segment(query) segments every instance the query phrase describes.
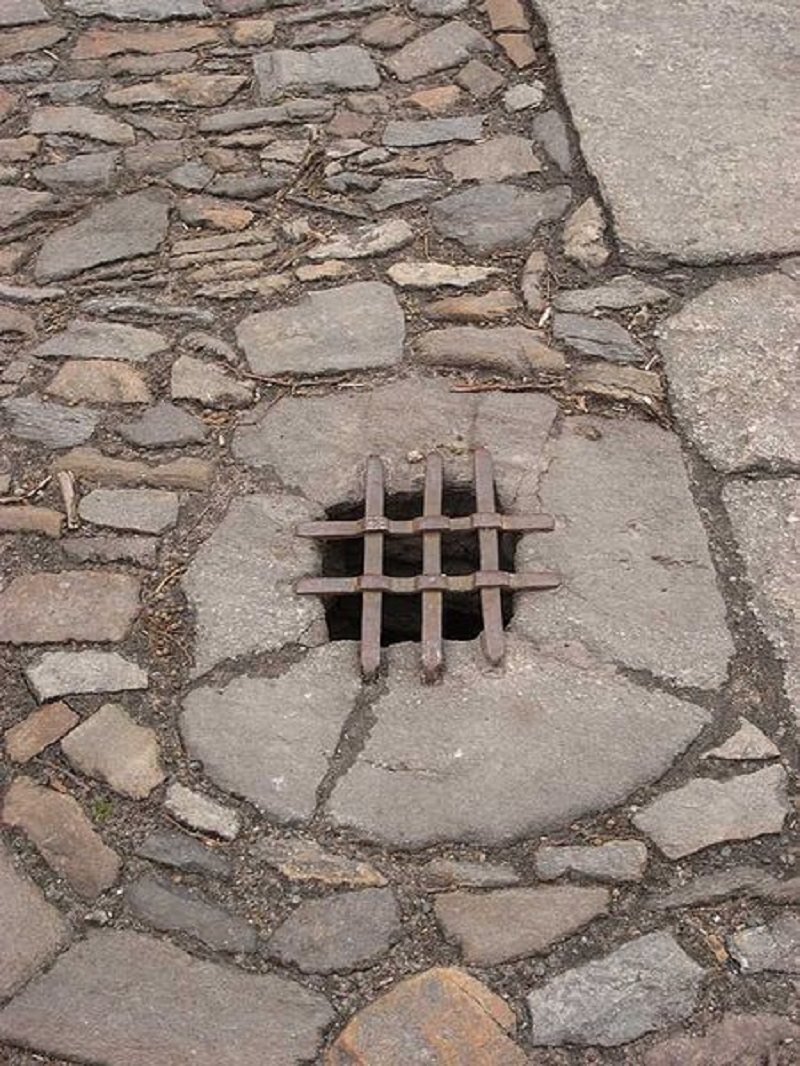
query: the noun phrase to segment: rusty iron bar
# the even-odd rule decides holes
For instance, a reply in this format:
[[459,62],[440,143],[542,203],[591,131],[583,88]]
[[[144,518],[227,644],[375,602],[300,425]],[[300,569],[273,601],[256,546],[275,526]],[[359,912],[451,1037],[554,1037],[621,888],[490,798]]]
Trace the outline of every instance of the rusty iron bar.
[[[503,627],[501,589],[497,586],[481,588],[480,595],[483,620],[482,642],[485,654],[489,662],[496,665],[502,661],[505,650],[505,640]],[[479,512],[492,512],[495,508],[495,496],[493,466],[490,454],[484,447],[474,449],[474,469],[476,504]],[[497,528],[479,529],[479,555],[481,571],[498,571],[500,559],[499,540]]]
[[[380,588],[363,591],[362,600],[361,643],[361,660],[362,672],[366,680],[373,680],[379,672],[381,657],[381,634],[383,593]],[[367,460],[365,506],[365,519],[383,516],[384,506],[384,475],[383,464],[378,456],[370,456]],[[381,530],[370,530],[364,534],[363,574],[365,578],[383,576],[384,534]]]
[[[434,683],[440,675],[443,665],[443,593],[440,589],[431,587],[429,580],[440,576],[442,568],[441,530],[433,528],[422,533],[423,558],[422,562],[423,578],[428,580],[423,586],[422,595],[421,655],[423,678],[428,683]],[[443,465],[441,456],[436,452],[427,456],[426,465],[423,506],[423,514],[425,518],[441,516],[443,488]]]
[[[385,516],[368,519],[323,521],[310,521],[298,524],[297,534],[304,537],[330,540],[358,538],[366,532],[379,530],[392,536],[413,536],[435,531],[445,533],[465,533],[493,528],[505,533],[528,532],[548,532],[554,530],[554,519],[550,514],[504,515],[496,512],[484,513],[480,512],[467,516],[424,515],[413,519],[403,520],[391,519]],[[431,453],[430,459],[439,453]]]
[[558,587],[562,581],[560,575],[550,571],[519,573],[481,570],[470,574],[460,575],[420,575],[409,577],[395,577],[386,575],[339,577],[306,577],[299,580],[295,590],[301,594],[334,595],[358,594],[375,591],[403,595],[410,595],[434,591],[466,594],[494,587],[511,591],[540,590]]

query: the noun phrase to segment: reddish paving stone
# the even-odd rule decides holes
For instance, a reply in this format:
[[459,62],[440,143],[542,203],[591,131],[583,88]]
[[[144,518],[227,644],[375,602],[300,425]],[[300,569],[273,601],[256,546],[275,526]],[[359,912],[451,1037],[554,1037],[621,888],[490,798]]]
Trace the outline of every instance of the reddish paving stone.
[[15,868],[10,851],[0,841],[0,960],[0,997],[4,998],[12,993],[65,944],[68,938],[68,928],[57,910],[46,902],[36,885]]
[[786,1018],[772,1014],[729,1014],[713,1025],[701,1036],[677,1036],[663,1041],[645,1053],[643,1061],[644,1066],[766,1066],[792,1066],[797,1063],[798,1044],[800,1040],[800,1028]]
[[476,979],[456,968],[435,968],[402,981],[382,997],[355,1015],[325,1055],[325,1066],[407,1066],[413,1063],[429,1063],[434,1066],[524,1066],[529,1058],[511,1039],[515,1023],[514,1014],[504,1001]]
[[6,731],[5,738],[5,747],[9,758],[18,763],[25,763],[62,737],[80,721],[79,716],[62,700],[44,706],[32,712],[23,720]]
[[139,30],[121,30],[113,31],[93,29],[78,38],[73,49],[71,59],[76,60],[104,58],[124,53],[136,53],[150,55],[188,50],[207,44],[215,43],[220,40],[219,32],[210,27],[196,26],[173,26],[165,29]]
[[77,641],[118,641],[124,639],[139,610],[139,578],[124,574],[101,571],[82,570],[23,575],[13,580],[0,595],[0,643],[20,644]]
[[77,769],[90,776],[105,780],[114,791],[142,800],[165,779],[165,775],[160,763],[158,741],[154,730],[137,724],[117,704],[106,704],[68,735],[61,746],[70,763]]
[[140,372],[117,360],[71,360],[63,365],[46,388],[47,393],[70,403],[85,401],[94,404],[146,404],[151,402],[152,396],[144,378]]
[[486,0],[486,11],[493,30],[527,31],[530,25],[521,0]]
[[56,538],[60,537],[64,515],[50,508],[25,505],[0,506],[0,533],[39,533]]
[[112,885],[118,876],[121,862],[115,852],[106,845],[95,831],[78,803],[72,796],[39,786],[29,778],[21,777],[12,783],[6,794],[2,815],[3,821],[8,825],[21,828],[37,848],[46,862],[61,876],[65,877],[75,891],[86,899],[93,899]]
[[536,60],[536,53],[528,35],[523,33],[501,33],[495,38],[515,67],[522,69],[532,65]]

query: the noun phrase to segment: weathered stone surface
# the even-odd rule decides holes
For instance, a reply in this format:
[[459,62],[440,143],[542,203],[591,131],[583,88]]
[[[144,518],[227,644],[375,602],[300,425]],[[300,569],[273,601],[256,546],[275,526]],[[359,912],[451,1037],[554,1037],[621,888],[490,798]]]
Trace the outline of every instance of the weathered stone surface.
[[82,34],[76,41],[71,54],[72,60],[99,59],[125,53],[152,55],[193,49],[202,45],[217,43],[220,39],[220,33],[211,27],[178,25],[163,29],[158,28],[138,29],[119,29],[109,30],[94,28]]
[[441,192],[444,186],[440,182],[424,178],[413,178],[404,178],[384,179],[374,193],[368,197],[368,203],[375,211],[383,211],[392,207],[429,198]]
[[476,59],[472,59],[459,71],[455,78],[457,84],[466,90],[474,97],[481,100],[491,97],[505,85],[505,80],[503,76],[486,64]]
[[451,118],[441,118],[417,121],[413,120],[395,120],[388,123],[384,132],[382,143],[387,146],[396,147],[406,147],[423,146],[456,141],[478,141],[483,133],[484,116],[464,116]]
[[36,262],[35,273],[37,281],[49,281],[71,277],[95,266],[141,255],[146,255],[156,251],[166,235],[169,210],[167,200],[160,190],[148,190],[120,197],[92,208],[86,217],[74,225],[60,229],[46,238]]
[[800,917],[788,911],[780,915],[767,925],[744,929],[734,934],[730,939],[731,953],[743,971],[749,973],[755,973],[767,971],[790,974],[800,974]]
[[325,1066],[349,1066],[354,1062],[368,1066],[408,1066],[412,1063],[436,1062],[468,1063],[472,1066],[524,1066],[529,1058],[511,1039],[515,1026],[514,1013],[503,1000],[466,972],[453,968],[435,968],[405,979],[355,1015],[337,1038],[325,1057]]
[[703,527],[694,507],[677,438],[652,424],[571,418],[556,441],[540,494],[543,508],[557,517],[557,529],[552,535],[523,538],[517,556],[517,569],[552,567],[565,574],[565,582],[555,592],[520,595],[512,626],[533,639],[567,649],[585,644],[598,657],[676,679],[682,684],[714,687],[724,682],[732,646]]
[[344,724],[352,710],[360,684],[354,647],[346,643],[334,643],[310,652],[307,658],[277,678],[238,678],[223,689],[196,689],[185,698],[181,726],[184,742],[192,757],[203,761],[205,774],[218,786],[247,799],[277,820],[288,821],[311,818],[316,806],[316,792],[328,768]]
[[556,339],[584,355],[594,356],[618,363],[641,362],[647,358],[647,351],[636,342],[626,329],[613,320],[562,312],[557,312],[553,318],[553,334]]
[[99,321],[78,318],[72,321],[65,330],[51,336],[33,351],[37,357],[68,357],[80,359],[121,360],[137,363],[144,362],[151,356],[167,349],[168,343],[164,335],[158,332],[117,322]]
[[76,536],[65,538],[61,543],[61,547],[68,557],[80,562],[98,561],[103,562],[130,562],[140,566],[154,567],[156,563],[159,543],[158,538],[151,536]]
[[75,641],[118,641],[124,639],[139,610],[139,579],[130,575],[101,571],[78,570],[53,573],[33,573],[20,576],[11,581],[0,594],[0,643],[24,644]]
[[[752,5],[743,0],[731,4],[722,27],[702,0],[694,0],[678,9],[650,0],[646,5],[587,8],[580,0],[546,0],[539,9],[546,20],[563,87],[590,171],[595,174],[612,212],[623,252],[630,260],[675,259],[698,263],[790,253],[798,249],[798,182],[790,148],[793,117],[783,105],[790,92],[786,43],[797,30],[796,7],[778,0],[754,17]],[[745,36],[750,44],[745,55],[740,44]]]
[[800,489],[796,480],[777,479],[766,481],[739,481],[727,483],[723,491],[723,501],[729,516],[740,552],[744,559],[751,592],[752,607],[764,631],[784,665],[786,694],[797,718],[800,723],[800,656],[798,652],[798,619],[800,615],[800,528],[796,519],[800,509]]
[[386,66],[395,77],[402,82],[408,82],[462,64],[478,53],[490,51],[492,46],[485,37],[466,23],[455,20],[426,33],[407,44],[387,60]]
[[84,408],[66,407],[40,400],[34,396],[16,397],[0,402],[0,415],[5,415],[10,423],[10,433],[19,438],[36,441],[52,448],[64,448],[83,443],[91,437],[99,421],[97,414]]
[[376,89],[380,84],[380,76],[367,50],[353,45],[341,45],[336,47],[314,51],[279,49],[254,56],[254,68],[261,99],[266,102],[272,101],[288,90],[299,89],[314,92],[366,89]]
[[314,517],[310,509],[301,499],[284,495],[253,495],[233,500],[223,521],[195,555],[182,584],[198,618],[195,654],[195,675],[202,674],[226,659],[234,659],[257,652],[274,651],[289,643],[312,646],[325,640],[324,612],[316,598],[295,595],[294,584],[301,576],[320,571],[319,550],[311,541],[295,538],[296,523]]
[[379,17],[366,25],[360,32],[360,39],[366,45],[383,49],[390,49],[398,47],[404,44],[418,32],[418,26],[414,21],[401,15],[388,14]]
[[225,878],[230,878],[232,871],[232,861],[225,855],[183,832],[172,830],[156,830],[148,835],[135,851],[136,855],[156,863],[188,873],[194,873]]
[[393,891],[389,888],[367,888],[302,902],[278,928],[265,946],[268,954],[307,973],[327,973],[349,971],[366,967],[388,951],[401,932],[400,913]]
[[7,1040],[59,1056],[104,1062],[111,1066],[129,1066],[134,1061],[166,1063],[191,1060],[194,1066],[262,1066],[266,1061],[294,1066],[314,1059],[324,1028],[333,1020],[333,1013],[324,997],[278,976],[244,973],[232,967],[196,959],[167,942],[129,931],[93,931],[0,1013],[0,1035]]
[[37,698],[42,701],[66,695],[81,693],[116,692],[148,688],[148,674],[137,665],[127,660],[117,652],[89,651],[79,652],[47,652],[26,670],[26,677]]
[[573,873],[605,882],[637,882],[643,879],[648,857],[647,848],[642,842],[634,840],[618,840],[595,846],[543,846],[538,849],[535,859],[536,875],[543,880],[553,880],[567,873]]
[[415,357],[419,362],[430,365],[477,366],[504,372],[526,374],[536,370],[558,372],[565,369],[564,355],[546,344],[545,335],[539,331],[521,326],[514,326],[485,329],[469,326],[457,326],[427,332],[420,337],[415,347]]
[[[461,643],[447,643],[445,680],[420,701],[417,651],[410,645],[388,649],[389,692],[374,705],[377,721],[362,753],[334,790],[327,808],[334,823],[355,829],[361,836],[398,846],[416,847],[447,840],[470,840],[492,845],[567,824],[586,813],[619,803],[636,788],[659,777],[709,720],[701,709],[659,693],[647,692],[588,662],[579,668],[552,660],[511,639],[503,677],[487,671],[478,647]],[[488,744],[494,753],[491,762],[484,757]]]
[[201,443],[207,438],[208,430],[202,420],[179,407],[167,402],[162,402],[149,407],[137,420],[117,425],[116,430],[124,439],[141,448],[160,448],[190,444]]
[[511,86],[503,95],[503,104],[506,110],[512,113],[539,107],[544,101],[546,89],[542,82],[535,80],[528,84],[522,83]]
[[[247,82],[247,78],[241,75],[201,74],[190,71],[181,71],[165,74],[156,81],[145,82],[105,92],[104,99],[110,106],[133,106],[139,104],[179,103],[192,107],[218,107],[230,101]],[[160,160],[149,153],[158,146],[144,146],[143,161],[135,169],[149,170],[153,164],[167,167],[181,162],[183,155],[178,144],[166,150],[165,156]]]
[[787,883],[779,880],[762,867],[752,866],[738,866],[706,874],[700,874],[682,885],[662,891],[655,891],[645,898],[647,905],[657,910],[666,910],[701,904],[708,905],[734,896],[738,898],[754,897],[772,899],[780,895]]
[[498,33],[495,40],[502,48],[508,58],[517,69],[522,70],[533,65],[538,58],[529,35],[524,33]]
[[387,274],[394,284],[404,288],[414,288],[426,290],[442,287],[461,289],[476,285],[501,272],[499,268],[495,267],[470,264],[450,264],[425,260],[421,261],[399,261],[388,268]]
[[565,972],[528,994],[528,1007],[532,1023],[531,1040],[536,1046],[571,1044],[611,1047],[626,1043],[649,1032],[683,1020],[693,1010],[704,971],[686,955],[670,935],[658,932],[643,936],[624,945],[603,958]]
[[118,876],[121,862],[115,852],[106,845],[95,831],[77,801],[70,795],[39,786],[29,778],[21,777],[14,780],[6,793],[2,813],[4,824],[20,828],[32,842],[45,860],[59,876],[65,877],[74,891],[84,898],[93,899],[112,885]]
[[571,384],[573,391],[608,398],[614,400],[631,400],[645,404],[652,409],[654,405],[664,403],[666,398],[660,374],[656,371],[650,371],[629,365],[604,362],[594,362],[587,365],[582,365],[574,368],[571,375]]
[[644,1066],[762,1066],[765,1062],[773,1066],[792,1066],[796,1056],[796,1045],[800,1038],[800,1027],[778,1014],[728,1014],[712,1025],[700,1036],[674,1036],[656,1045],[644,1054]]
[[181,355],[172,366],[170,388],[172,398],[177,400],[184,399],[193,400],[207,407],[218,408],[247,406],[253,399],[253,383],[239,381],[229,372],[214,364],[188,355]]
[[176,782],[170,785],[166,793],[165,807],[176,819],[193,829],[214,834],[226,840],[234,840],[239,833],[241,828],[241,820],[236,810],[225,806],[205,795],[190,789]]
[[362,228],[353,234],[341,236],[315,246],[306,253],[307,258],[314,260],[337,259],[344,260],[366,258],[388,253],[404,246],[414,239],[414,232],[409,224],[403,220],[398,219],[372,226]]
[[609,259],[610,251],[604,239],[606,225],[600,207],[594,198],[589,198],[576,208],[567,219],[564,227],[563,242],[565,256],[586,270],[602,266]]
[[486,253],[523,248],[529,244],[539,226],[560,217],[569,204],[570,192],[567,186],[557,186],[542,192],[520,188],[512,185],[485,184],[449,196],[433,204],[430,209],[431,222],[440,236],[457,240],[471,252]]
[[461,887],[486,888],[496,888],[512,886],[519,883],[520,877],[509,863],[489,862],[482,862],[441,858],[428,861],[420,870],[423,888],[429,891],[439,891]]
[[312,292],[295,305],[248,316],[238,325],[237,338],[253,371],[266,375],[290,372],[301,374],[391,365],[401,360],[405,328],[403,311],[390,287],[376,282],[357,282],[350,285]]
[[0,225],[4,230],[23,222],[41,213],[55,203],[55,199],[51,193],[37,192],[4,184],[0,186]]
[[122,362],[98,359],[89,361],[73,360],[64,363],[47,386],[47,393],[70,403],[88,402],[95,404],[144,404],[152,401],[152,396],[142,373]]
[[30,123],[30,131],[35,134],[67,134],[117,145],[132,145],[135,140],[135,132],[132,126],[82,105],[64,106],[40,107],[33,111]]
[[56,191],[85,190],[106,190],[111,186],[118,162],[119,153],[115,151],[82,154],[64,162],[37,168],[34,172],[36,179],[42,184]]
[[775,758],[780,756],[780,749],[765,734],[752,723],[745,719],[740,717],[739,726],[735,733],[720,745],[704,753],[701,757],[734,761],[745,760],[763,760]]
[[178,18],[202,17],[211,14],[203,0],[65,0],[65,7],[80,17],[90,17],[99,15],[116,20],[149,21],[158,22]]
[[54,702],[32,712],[24,719],[7,730],[4,737],[6,752],[10,759],[18,763],[26,763],[34,756],[59,739],[80,721],[79,717],[65,702]]
[[5,0],[0,15],[0,27],[46,22],[50,16],[48,10],[40,0]]
[[432,88],[419,90],[411,94],[408,98],[408,103],[425,111],[430,114],[441,114],[453,109],[460,99],[461,93],[457,85],[446,85]]
[[511,888],[479,893],[461,891],[439,896],[435,904],[435,913],[447,936],[457,942],[467,963],[479,966],[490,966],[543,952],[556,943],[572,935],[597,917],[607,912],[610,896],[608,890],[600,888],[558,887]]
[[137,917],[157,930],[183,933],[200,941],[214,951],[237,953],[251,953],[257,949],[258,937],[252,926],[242,918],[206,900],[194,889],[166,884],[152,876],[145,876],[126,888],[125,899],[129,908]]
[[104,484],[144,485],[156,488],[199,491],[207,488],[213,480],[215,469],[214,463],[197,458],[185,456],[166,462],[152,464],[137,460],[123,460],[104,455],[98,450],[86,447],[74,449],[60,457],[53,465],[56,470],[70,470],[78,477]]
[[455,150],[443,156],[442,165],[457,181],[502,182],[507,178],[521,177],[541,170],[541,163],[533,153],[531,141],[515,135],[505,135],[488,139],[477,145]]
[[329,886],[346,886],[354,888],[381,887],[387,884],[386,878],[371,864],[331,852],[312,840],[297,838],[275,838],[259,837],[249,852],[253,857],[276,869],[289,880],[299,882],[317,882]]
[[164,780],[165,774],[161,766],[157,736],[153,729],[139,725],[118,705],[109,703],[105,705],[69,733],[60,745],[69,762],[79,771],[91,777],[102,779],[115,791],[136,799],[143,799]]
[[449,296],[426,304],[424,310],[427,317],[436,320],[450,320],[465,323],[477,323],[501,319],[519,309],[519,303],[513,292],[507,289],[497,289],[478,295]]
[[0,840],[0,955],[3,959],[3,966],[0,972],[0,997],[8,997],[66,944],[69,935],[67,926],[56,909],[46,901],[37,887],[15,867],[10,850]]
[[783,464],[800,465],[800,421],[797,398],[800,393],[800,361],[797,356],[796,339],[800,325],[796,283],[778,272],[765,275],[718,282],[659,326],[660,343],[674,411],[691,440],[714,466],[724,472],[778,468]]
[[672,294],[667,290],[631,275],[619,275],[604,284],[583,289],[572,289],[557,291],[552,298],[554,310],[589,315],[598,310],[621,310],[643,306],[657,305],[670,301]]
[[760,835],[779,832],[790,809],[786,796],[787,774],[781,766],[772,766],[753,773],[718,782],[712,779],[693,779],[689,783],[654,800],[634,816],[633,821],[640,830],[648,834],[654,842],[669,858],[676,859],[722,841],[751,839]]
[[564,174],[571,174],[573,169],[572,154],[567,127],[561,115],[556,110],[548,110],[534,118],[531,127],[533,137],[544,149],[546,153]]

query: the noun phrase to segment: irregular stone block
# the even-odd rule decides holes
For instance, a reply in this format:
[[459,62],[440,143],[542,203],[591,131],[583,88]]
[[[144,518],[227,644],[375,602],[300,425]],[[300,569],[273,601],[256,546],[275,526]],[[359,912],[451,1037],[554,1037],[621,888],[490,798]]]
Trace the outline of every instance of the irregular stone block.
[[7,756],[16,763],[26,763],[33,757],[58,740],[79,722],[80,718],[65,702],[54,702],[32,712],[23,720],[6,730],[4,739]]
[[726,1015],[710,1026],[703,1035],[690,1036],[678,1035],[657,1044],[644,1054],[644,1066],[759,1066],[766,1062],[779,1066],[791,1066],[795,1056],[795,1045],[800,1038],[800,1027],[778,1014],[730,1014]]
[[137,917],[157,930],[183,933],[198,940],[214,951],[237,953],[252,953],[258,947],[258,938],[254,929],[247,921],[205,900],[196,890],[174,885],[168,885],[151,876],[144,876],[126,888],[125,899],[129,908]]
[[136,799],[146,798],[166,777],[160,763],[160,751],[156,733],[153,729],[136,724],[122,708],[115,704],[106,704],[77,727],[62,741],[61,747],[68,760],[76,769],[89,776],[103,780],[115,791]]
[[81,407],[66,407],[40,400],[34,396],[19,396],[0,402],[0,414],[4,414],[10,421],[10,431],[13,436],[38,442],[52,448],[72,447],[88,440],[93,434],[99,419],[96,413]]
[[524,248],[529,245],[539,226],[560,217],[569,204],[571,193],[567,186],[556,186],[541,192],[508,185],[487,183],[449,196],[433,204],[429,210],[431,222],[440,236],[456,240],[471,252],[482,254]]
[[341,45],[336,47],[311,51],[280,49],[254,56],[254,68],[261,99],[269,102],[288,90],[297,89],[315,92],[334,90],[376,89],[380,84],[380,76],[367,50],[353,45]]
[[136,363],[144,362],[151,356],[167,349],[169,343],[162,333],[117,322],[99,321],[78,318],[71,321],[65,330],[50,336],[34,350],[34,355],[41,358],[62,357],[82,359],[123,360]]
[[47,652],[25,671],[28,682],[39,700],[47,700],[70,694],[126,691],[146,689],[149,685],[147,672],[115,652],[89,651],[79,652]]
[[594,846],[544,846],[539,848],[535,857],[535,867],[537,876],[544,880],[553,880],[567,873],[574,873],[605,882],[640,882],[644,875],[648,857],[647,849],[644,843],[634,840],[620,840]]
[[234,840],[241,830],[241,819],[234,809],[223,805],[200,793],[190,789],[176,782],[170,785],[167,791],[165,807],[176,819],[191,828],[213,834],[227,840]]
[[124,639],[139,610],[140,579],[129,575],[100,571],[78,570],[53,573],[35,573],[14,578],[0,594],[0,643],[24,644],[75,641],[118,641]]
[[158,830],[149,834],[136,849],[136,855],[156,863],[186,872],[227,878],[231,877],[232,869],[231,859],[187,834],[171,830]]
[[484,36],[467,24],[455,19],[426,33],[407,44],[387,60],[386,65],[390,72],[401,82],[408,82],[465,63],[475,54],[491,51],[491,43]]
[[535,371],[562,372],[566,366],[563,353],[549,347],[542,332],[521,326],[514,326],[485,329],[469,326],[457,326],[427,332],[421,336],[416,345],[415,359],[423,364],[465,367],[480,367],[492,370],[523,375]]
[[312,840],[287,838],[273,839],[261,837],[256,841],[250,851],[251,856],[273,867],[289,880],[300,882],[317,882],[329,886],[347,886],[353,888],[382,887],[387,884],[386,878],[371,864],[331,852]]

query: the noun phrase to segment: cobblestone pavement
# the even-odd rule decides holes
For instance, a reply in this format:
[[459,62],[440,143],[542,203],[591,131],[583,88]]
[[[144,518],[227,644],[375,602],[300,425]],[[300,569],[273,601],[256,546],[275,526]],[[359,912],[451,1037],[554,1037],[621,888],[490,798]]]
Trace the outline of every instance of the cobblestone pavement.
[[[0,1058],[11,1066],[84,1062],[114,1066],[445,1066],[796,1063],[800,1038],[800,893],[791,840],[797,821],[799,365],[797,354],[798,194],[790,72],[798,9],[784,0],[728,0],[723,20],[705,0],[536,0],[0,0],[0,649],[3,800],[0,851]],[[505,600],[506,657],[496,668],[482,654],[480,613],[469,595],[446,600],[444,676],[424,686],[415,609],[387,598],[382,671],[367,683],[358,670],[358,606],[295,593],[302,575],[354,573],[358,552],[296,536],[301,521],[361,516],[366,456],[383,456],[390,515],[419,514],[426,453],[441,453],[450,513],[473,509],[471,450],[489,447],[502,511],[552,513],[555,531],[503,539],[504,566],[561,571],[562,586]],[[479,568],[474,535],[443,538],[446,571]],[[402,576],[420,565],[419,544],[387,536],[385,565]]]

